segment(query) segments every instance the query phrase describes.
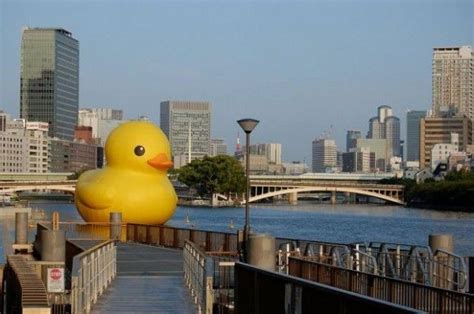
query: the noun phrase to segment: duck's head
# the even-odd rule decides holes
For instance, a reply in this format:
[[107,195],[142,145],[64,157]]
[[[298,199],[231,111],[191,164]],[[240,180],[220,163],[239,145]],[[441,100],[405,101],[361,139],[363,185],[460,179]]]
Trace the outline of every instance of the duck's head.
[[120,125],[112,131],[107,139],[105,147],[105,152],[108,165],[112,167],[118,167],[130,170],[148,173],[152,173],[157,171],[166,172],[173,164],[171,160],[170,147],[168,140],[160,128],[147,121],[133,121],[127,122]]

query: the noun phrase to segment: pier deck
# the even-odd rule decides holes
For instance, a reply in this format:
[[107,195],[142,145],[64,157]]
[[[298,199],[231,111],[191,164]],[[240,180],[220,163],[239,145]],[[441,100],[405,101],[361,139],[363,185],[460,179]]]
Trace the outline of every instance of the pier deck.
[[127,243],[120,243],[117,247],[117,276],[110,286],[98,300],[92,308],[92,313],[196,313],[196,308],[192,302],[190,294],[183,281],[183,256],[182,251],[178,250]]

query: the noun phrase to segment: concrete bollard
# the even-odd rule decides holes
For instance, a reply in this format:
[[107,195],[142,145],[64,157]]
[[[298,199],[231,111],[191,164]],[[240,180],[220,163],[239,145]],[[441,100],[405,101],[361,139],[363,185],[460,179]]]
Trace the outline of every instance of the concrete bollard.
[[433,234],[429,235],[429,245],[434,254],[434,252],[439,249],[452,253],[453,253],[454,249],[454,243],[453,236],[450,234]]
[[17,212],[15,215],[15,244],[27,244],[28,242],[28,213],[26,212]]
[[121,240],[122,224],[122,213],[120,212],[111,212],[109,217],[110,227],[110,236],[109,236],[111,240]]
[[275,271],[276,257],[275,238],[267,234],[250,234],[248,242],[248,263],[257,267],[272,271]]
[[66,239],[64,230],[41,230],[40,242],[41,252],[41,260],[44,261],[65,262]]

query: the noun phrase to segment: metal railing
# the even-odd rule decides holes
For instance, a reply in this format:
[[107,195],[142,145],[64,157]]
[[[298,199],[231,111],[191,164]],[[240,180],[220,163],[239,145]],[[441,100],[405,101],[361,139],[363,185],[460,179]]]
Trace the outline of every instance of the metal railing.
[[156,245],[174,248],[183,248],[186,240],[190,241],[196,244],[205,251],[209,251],[230,252],[234,253],[238,251],[238,239],[236,233],[230,233],[171,227],[172,226],[158,225],[127,224],[126,238],[127,240],[146,244]]
[[38,312],[43,311],[49,311],[51,308],[48,301],[48,295],[43,282],[36,272],[21,255],[12,255],[7,257],[7,263],[4,270],[4,275],[3,282],[7,286],[2,289],[6,292],[5,301],[5,307],[6,313],[21,313],[27,308],[32,311],[37,310]]
[[474,310],[474,295],[462,293],[421,284],[343,268],[294,257],[290,257],[289,268],[289,273],[291,275],[360,294],[393,303],[414,308],[431,313],[445,313],[472,314]]
[[235,263],[235,270],[236,313],[312,313],[316,312],[331,313],[420,313],[416,310],[372,298],[303,279],[265,270],[242,263]]
[[103,243],[81,253],[74,257],[71,277],[71,303],[72,313],[89,313],[93,304],[96,303],[97,299],[104,291],[116,276],[116,247],[115,242],[111,240]]
[[184,280],[190,291],[195,304],[197,305],[198,313],[205,313],[212,314],[213,302],[213,280],[212,273],[210,273],[210,264],[212,261],[197,245],[187,240],[185,240],[183,251],[183,257],[184,261],[183,265],[184,269]]

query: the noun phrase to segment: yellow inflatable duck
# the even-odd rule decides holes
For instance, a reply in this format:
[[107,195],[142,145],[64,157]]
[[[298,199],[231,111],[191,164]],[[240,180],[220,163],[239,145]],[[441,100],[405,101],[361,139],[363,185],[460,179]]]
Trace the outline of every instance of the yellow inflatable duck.
[[134,121],[121,124],[111,132],[106,142],[105,149],[107,164],[105,168],[87,171],[80,176],[76,186],[75,201],[77,209],[86,222],[108,222],[110,212],[122,212],[122,222],[129,223],[154,224],[163,224],[173,215],[177,202],[177,197],[173,187],[167,176],[167,170],[172,166],[169,142],[161,129],[150,122],[142,121]]

